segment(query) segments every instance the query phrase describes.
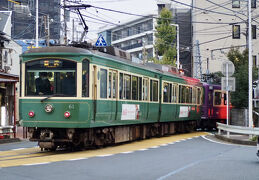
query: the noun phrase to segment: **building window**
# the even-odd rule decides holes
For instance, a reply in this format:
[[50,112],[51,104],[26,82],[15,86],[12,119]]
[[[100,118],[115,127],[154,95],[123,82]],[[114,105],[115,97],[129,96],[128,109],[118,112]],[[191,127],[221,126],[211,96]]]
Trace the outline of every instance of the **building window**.
[[232,0],[232,8],[240,8],[240,0]]
[[253,60],[253,67],[256,67],[257,65],[257,56],[255,55],[254,54],[252,58]]
[[255,39],[256,39],[256,25],[252,25],[252,38]]
[[256,8],[256,0],[251,0],[251,8]]
[[240,25],[233,25],[232,28],[232,35],[233,39],[240,39]]

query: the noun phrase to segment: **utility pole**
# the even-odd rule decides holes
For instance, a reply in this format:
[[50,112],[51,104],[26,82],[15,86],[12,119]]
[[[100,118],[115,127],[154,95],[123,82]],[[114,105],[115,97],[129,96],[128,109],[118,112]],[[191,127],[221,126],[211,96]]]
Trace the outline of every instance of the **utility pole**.
[[38,48],[38,0],[36,0],[36,28],[35,26],[36,30],[36,48]]
[[49,20],[49,15],[45,15],[47,16],[44,16],[44,23],[45,27],[46,41],[47,46],[49,46],[50,35],[50,31],[49,24],[50,23]]
[[199,45],[199,41],[197,39],[195,43],[196,49],[195,54],[194,58],[195,56],[195,63],[194,61],[195,65],[194,63],[195,68],[195,72],[194,77],[198,79],[201,79],[202,77],[202,65],[200,51]]
[[74,23],[75,23],[73,18],[72,25],[72,42],[74,42],[74,36],[75,28]]
[[[66,46],[67,44],[67,29],[66,16],[66,12],[65,14],[66,10],[64,7],[64,17],[63,15],[64,21],[64,42]],[[66,0],[63,0],[64,6],[65,8],[66,4]]]
[[253,120],[252,99],[252,89],[253,91],[252,84],[252,64],[253,66],[252,57],[252,38],[251,21],[251,0],[248,0],[248,32],[248,57],[249,63],[248,67],[249,77],[249,98],[248,111],[249,123],[249,127],[253,127]]

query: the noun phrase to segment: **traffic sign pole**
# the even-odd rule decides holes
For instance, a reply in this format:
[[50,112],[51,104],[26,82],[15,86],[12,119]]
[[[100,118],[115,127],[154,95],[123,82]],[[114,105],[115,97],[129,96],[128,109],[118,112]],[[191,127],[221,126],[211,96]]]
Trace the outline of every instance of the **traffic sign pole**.
[[[229,96],[228,98],[229,95],[228,90],[229,92],[229,88],[228,85],[229,87],[228,83],[229,85],[228,80],[228,75],[229,77],[228,72],[228,68],[229,64],[226,64],[226,94],[227,108],[227,125],[229,125]],[[227,132],[227,136],[229,139],[230,134],[228,130]]]

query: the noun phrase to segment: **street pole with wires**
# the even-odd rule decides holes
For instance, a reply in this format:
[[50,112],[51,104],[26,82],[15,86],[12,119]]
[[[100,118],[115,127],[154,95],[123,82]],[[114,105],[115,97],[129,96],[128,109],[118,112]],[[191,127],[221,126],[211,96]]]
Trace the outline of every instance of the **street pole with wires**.
[[36,28],[35,26],[36,30],[35,28],[36,34],[36,38],[35,36],[36,42],[36,48],[38,48],[38,44],[39,46],[38,41],[38,13],[39,15],[38,8],[38,0],[36,0]]
[[248,58],[249,62],[248,63],[249,81],[249,98],[248,111],[249,123],[249,127],[253,127],[253,120],[252,103],[252,89],[253,91],[252,82],[252,67],[253,63],[252,60],[252,38],[251,21],[251,0],[248,0]]

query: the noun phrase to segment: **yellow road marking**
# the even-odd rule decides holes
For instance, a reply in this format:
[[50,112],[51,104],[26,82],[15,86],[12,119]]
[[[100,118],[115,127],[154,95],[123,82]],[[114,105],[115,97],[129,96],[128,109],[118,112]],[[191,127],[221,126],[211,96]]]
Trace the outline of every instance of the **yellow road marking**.
[[142,150],[154,147],[163,145],[181,140],[182,140],[197,136],[207,135],[209,133],[203,132],[195,132],[193,133],[183,134],[177,135],[173,135],[168,137],[156,138],[149,139],[116,146],[109,147],[101,149],[90,150],[74,152],[64,153],[47,152],[41,153],[39,148],[31,148],[14,151],[6,151],[0,152],[0,167],[8,167],[26,165],[38,164],[54,162],[69,160],[86,158],[95,157],[97,156],[102,157],[120,153],[128,153],[133,152],[138,150]]

